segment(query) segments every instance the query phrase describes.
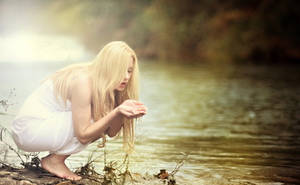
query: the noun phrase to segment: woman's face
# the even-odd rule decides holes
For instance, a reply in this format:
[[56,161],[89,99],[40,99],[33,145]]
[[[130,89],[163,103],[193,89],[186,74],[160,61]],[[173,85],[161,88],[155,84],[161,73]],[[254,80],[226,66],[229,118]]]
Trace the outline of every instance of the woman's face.
[[133,62],[132,59],[128,67],[125,78],[123,80],[116,88],[115,90],[119,91],[123,91],[126,87],[127,86],[130,79],[132,75],[133,71]]

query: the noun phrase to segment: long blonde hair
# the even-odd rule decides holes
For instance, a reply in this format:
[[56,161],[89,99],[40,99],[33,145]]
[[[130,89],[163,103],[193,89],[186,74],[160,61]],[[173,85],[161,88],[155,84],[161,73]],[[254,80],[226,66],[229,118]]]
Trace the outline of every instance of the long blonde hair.
[[[66,105],[68,94],[68,87],[72,79],[78,70],[82,69],[85,66],[89,66],[91,70],[92,86],[92,117],[95,122],[103,117],[124,101],[128,99],[133,99],[138,100],[138,86],[139,76],[138,61],[135,53],[125,42],[119,41],[113,41],[104,46],[102,49],[92,62],[86,63],[74,64],[60,70],[50,77],[53,81],[54,87],[54,93],[57,99],[62,98],[62,99]],[[127,153],[131,153],[134,148],[134,124],[135,120],[131,119],[123,118],[123,148]],[[124,80],[129,65],[133,60],[133,68],[132,75],[126,87],[123,91],[116,91],[115,88]],[[103,136],[103,145],[105,142],[105,136]]]

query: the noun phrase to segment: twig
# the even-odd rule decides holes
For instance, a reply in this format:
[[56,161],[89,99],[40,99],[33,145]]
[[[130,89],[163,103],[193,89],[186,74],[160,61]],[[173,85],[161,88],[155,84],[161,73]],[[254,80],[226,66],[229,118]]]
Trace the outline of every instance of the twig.
[[1,125],[2,129],[1,127],[0,137],[0,141],[4,143],[5,145],[9,147],[9,149],[16,153],[19,158],[22,162],[22,164],[25,164],[24,160],[22,158],[18,152],[10,145],[3,140],[3,133],[8,132],[10,136],[12,135],[8,130],[8,129],[2,126]]
[[188,157],[189,154],[183,153],[182,154],[184,155],[183,159],[182,159],[177,163],[175,167],[171,173],[172,177],[173,176],[179,171],[180,167],[182,167],[184,163]]

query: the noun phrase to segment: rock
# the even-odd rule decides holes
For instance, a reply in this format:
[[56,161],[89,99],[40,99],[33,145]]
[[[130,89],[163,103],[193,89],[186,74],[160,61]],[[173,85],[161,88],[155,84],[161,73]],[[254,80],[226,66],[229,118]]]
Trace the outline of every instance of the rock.
[[19,185],[37,185],[35,183],[31,183],[30,181],[25,180],[21,180],[19,183]]

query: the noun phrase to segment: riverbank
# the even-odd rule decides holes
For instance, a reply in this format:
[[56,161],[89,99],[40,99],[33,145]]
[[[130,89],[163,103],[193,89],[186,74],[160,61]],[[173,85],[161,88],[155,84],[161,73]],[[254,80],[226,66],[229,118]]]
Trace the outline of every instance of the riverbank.
[[0,162],[0,185],[113,185],[123,185],[129,183],[133,183],[137,185],[141,184],[145,185],[149,184],[154,185],[168,184],[169,185],[175,185],[176,181],[174,177],[175,174],[183,164],[183,161],[177,165],[175,169],[170,173],[164,169],[160,170],[160,173],[153,175],[143,175],[136,173],[131,173],[126,166],[126,170],[122,172],[119,167],[114,167],[114,163],[110,163],[105,166],[103,170],[103,174],[100,174],[94,170],[93,162],[89,162],[85,165],[77,169],[76,169],[75,173],[83,178],[80,180],[76,181],[60,178],[46,171],[39,166],[40,161],[37,157],[33,157],[31,162],[23,163],[22,166],[24,167],[14,167],[13,165]]
[[96,182],[89,179],[83,178],[82,180],[78,181],[72,181],[64,179],[59,178],[44,171],[39,168],[31,168],[33,169],[26,168],[18,169],[20,168],[15,168],[8,166],[2,166],[0,169],[0,185],[47,185],[61,185],[78,184],[82,184],[86,185],[93,184],[101,184],[100,182]]

